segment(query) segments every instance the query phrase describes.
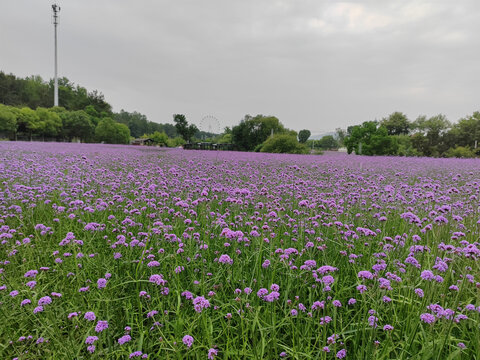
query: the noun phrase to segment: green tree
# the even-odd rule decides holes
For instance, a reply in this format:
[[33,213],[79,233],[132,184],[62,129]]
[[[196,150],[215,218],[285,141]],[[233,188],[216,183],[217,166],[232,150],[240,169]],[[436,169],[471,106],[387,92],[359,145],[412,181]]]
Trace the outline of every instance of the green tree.
[[284,134],[289,133],[296,137],[296,133],[285,128],[276,117],[259,115],[253,117],[247,114],[240,123],[232,128],[232,141],[241,151],[252,151],[256,148],[260,148],[264,141],[273,134]]
[[319,147],[325,150],[332,149],[338,149],[339,145],[338,141],[331,135],[326,135],[321,138],[318,143],[319,143]]
[[451,148],[446,152],[446,156],[448,157],[465,158],[471,158],[475,157],[475,154],[473,150],[468,147],[458,146],[454,147],[456,148]]
[[150,137],[156,145],[168,146],[168,142],[169,138],[165,132],[163,132],[155,131]]
[[36,111],[26,107],[19,109],[17,118],[18,126],[18,133],[27,134],[31,140],[33,135],[39,132],[41,126],[39,117]]
[[347,135],[347,133],[344,129],[340,128],[336,128],[335,130],[336,134],[336,138],[339,144],[339,146],[343,146],[344,144],[344,140]]
[[72,139],[77,138],[84,142],[91,141],[95,134],[95,127],[91,120],[89,115],[84,111],[80,110],[69,112],[67,111],[60,114],[63,124],[63,136],[71,141]]
[[115,136],[115,143],[118,144],[128,144],[130,143],[130,139],[131,137],[130,132],[127,126],[123,124],[117,123],[115,123],[115,131],[116,129]]
[[450,123],[444,115],[440,114],[429,118],[425,116],[419,116],[412,125],[415,132],[414,139],[412,136],[412,143],[418,152],[426,156],[439,156],[448,149],[443,141],[443,136],[451,126]]
[[174,138],[169,138],[167,142],[167,146],[170,147],[177,147],[181,146],[185,144],[185,140],[182,137],[178,136]]
[[106,143],[115,144],[128,144],[130,141],[130,132],[127,126],[123,124],[117,123],[112,119],[107,117],[102,119],[97,126],[95,130],[95,136],[97,141]]
[[17,112],[12,111],[10,107],[0,104],[0,133],[3,133],[15,137],[17,130],[18,125],[17,122]]
[[350,135],[347,136],[344,141],[346,147],[349,154],[355,151],[356,154],[369,155],[395,155],[398,148],[398,145],[395,138],[388,135],[388,132],[386,128],[382,126],[378,127],[378,122],[374,121],[368,121],[360,125],[351,127]]
[[38,107],[36,111],[39,121],[39,125],[37,129],[39,134],[43,137],[55,137],[61,132],[62,128],[62,121],[57,113],[46,108]]
[[148,121],[146,116],[140,113],[136,112],[132,112],[132,113],[122,110],[118,113],[114,114],[114,120],[120,123],[127,125],[129,129],[132,137],[137,138],[144,134],[148,133],[152,133],[156,131],[162,132],[160,128],[155,129],[150,132]]
[[261,152],[274,153],[280,153],[303,154],[309,154],[309,149],[305,145],[300,143],[295,136],[288,134],[277,134],[272,137],[268,138],[263,144],[260,150]]
[[400,112],[395,112],[391,114],[386,118],[385,118],[380,121],[380,125],[385,127],[387,129],[388,135],[404,135],[408,134],[410,129],[411,125],[406,115]]
[[195,134],[199,131],[195,124],[191,124],[189,125],[187,120],[186,119],[185,115],[181,114],[175,114],[173,115],[175,126],[175,127],[179,135],[187,142],[189,142]]
[[462,118],[455,124],[452,127],[448,132],[444,139],[450,149],[456,146],[469,147],[474,148],[476,143],[480,143],[480,112],[474,112],[473,115]]
[[311,135],[311,132],[309,130],[305,129],[304,130],[300,130],[298,134],[298,140],[299,142],[304,144],[308,140]]

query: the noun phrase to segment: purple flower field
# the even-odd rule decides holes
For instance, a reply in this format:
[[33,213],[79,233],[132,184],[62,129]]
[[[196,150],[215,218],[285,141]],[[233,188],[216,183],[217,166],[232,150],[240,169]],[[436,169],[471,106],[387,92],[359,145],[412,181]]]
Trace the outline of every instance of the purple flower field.
[[0,149],[0,359],[364,359],[477,359],[480,352],[480,274],[479,270],[480,246],[480,160],[348,156],[341,153],[321,156],[172,150],[139,147],[77,144],[1,142]]

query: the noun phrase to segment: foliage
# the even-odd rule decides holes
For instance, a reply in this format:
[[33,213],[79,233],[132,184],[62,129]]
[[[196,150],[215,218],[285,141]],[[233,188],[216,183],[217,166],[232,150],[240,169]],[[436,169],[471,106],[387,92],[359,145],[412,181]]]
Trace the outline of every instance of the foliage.
[[473,150],[468,147],[458,146],[454,147],[456,148],[451,148],[446,152],[446,156],[448,157],[465,158],[470,158],[475,157],[475,154]]
[[128,112],[122,109],[119,113],[114,113],[114,120],[115,120],[128,126],[131,134],[134,138],[138,138],[145,134],[152,134],[156,131],[166,133],[168,137],[173,137],[177,136],[177,131],[174,125],[170,124],[161,124],[154,122],[148,120],[146,116],[140,113],[136,112]]
[[42,136],[47,137],[56,137],[60,132],[62,128],[62,121],[57,113],[46,108],[39,107],[36,111],[38,118],[38,125],[37,129]]
[[[0,71],[0,103],[12,106],[21,106],[33,108],[42,107],[47,108],[53,106],[53,98],[54,84],[53,80],[46,82],[39,76],[34,76],[23,78],[18,78],[12,74],[6,74]],[[84,110],[86,106],[91,106],[99,113],[103,113],[105,117],[111,114],[111,105],[106,102],[103,95],[96,90],[89,92],[84,88],[71,82],[68,78],[63,77],[58,79],[59,89],[59,105],[68,110]]]
[[18,133],[23,133],[28,134],[31,139],[33,134],[39,132],[40,127],[39,124],[39,117],[36,111],[26,107],[19,109],[18,114],[17,120],[18,124]]
[[8,107],[1,104],[0,105],[0,133],[7,133],[7,134],[11,133],[15,134],[17,129],[17,117],[15,112],[13,111]]
[[309,152],[308,148],[303,144],[299,143],[296,137],[289,134],[277,134],[272,137],[268,138],[263,144],[260,149],[261,152],[276,153],[304,154],[308,154]]
[[396,155],[403,156],[418,156],[421,154],[413,147],[411,137],[410,135],[397,135],[395,136],[394,136],[398,145],[398,149],[397,150]]
[[331,135],[325,135],[327,136],[323,136],[318,142],[319,147],[322,149],[326,150],[333,149],[337,149],[339,148],[339,144],[337,140]]
[[224,134],[218,138],[217,143],[222,144],[227,144],[232,143],[233,139],[232,133],[226,133]]
[[415,132],[414,137],[412,137],[412,141],[413,145],[418,152],[426,156],[432,156],[439,157],[446,149],[442,141],[442,136],[451,125],[444,115],[440,114],[429,118],[425,116],[419,116],[412,125]]
[[378,127],[378,123],[374,121],[368,121],[360,125],[355,126],[351,128],[351,134],[346,137],[344,142],[350,155],[354,150],[356,154],[369,155],[395,155],[398,147],[398,145],[395,138],[388,135],[388,131],[385,127],[381,126]]
[[191,124],[189,125],[187,120],[186,119],[185,115],[181,114],[174,114],[173,117],[173,121],[174,121],[177,132],[186,142],[189,142],[198,131],[199,131],[195,124]]
[[347,133],[344,129],[340,128],[336,128],[335,130],[336,134],[336,140],[338,141],[339,145],[340,146],[344,146],[344,140],[347,135]]
[[75,138],[79,139],[84,142],[91,141],[95,130],[95,126],[93,124],[89,115],[83,110],[70,112],[66,111],[59,114],[62,120],[63,124],[63,137],[70,141]]
[[172,139],[173,138],[170,138],[168,139],[167,144],[168,147],[178,147],[183,145],[186,143],[184,139],[182,137],[178,136]]
[[106,143],[111,144],[129,144],[130,140],[130,132],[127,126],[116,122],[110,118],[105,118],[100,121],[95,130],[95,136],[97,141]]
[[408,134],[410,129],[411,125],[406,115],[400,112],[395,112],[391,114],[386,118],[385,118],[380,121],[380,125],[383,126],[387,129],[388,135],[404,135]]
[[169,138],[167,134],[164,132],[155,131],[150,137],[153,140],[154,144],[158,145],[167,146]]
[[296,133],[285,128],[276,117],[259,115],[253,117],[247,114],[240,123],[232,128],[232,140],[239,150],[246,151],[252,151],[257,147],[265,142],[270,135],[275,134],[284,134],[290,131],[292,135],[296,136]]
[[298,134],[298,140],[299,142],[304,144],[308,140],[311,135],[311,134],[310,130],[303,129],[305,130],[300,130]]

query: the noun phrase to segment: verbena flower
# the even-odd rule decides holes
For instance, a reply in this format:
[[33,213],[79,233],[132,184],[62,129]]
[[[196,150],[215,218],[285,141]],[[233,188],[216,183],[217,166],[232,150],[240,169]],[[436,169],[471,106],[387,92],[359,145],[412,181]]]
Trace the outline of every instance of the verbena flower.
[[182,339],[182,342],[189,348],[193,345],[194,339],[193,337],[189,335],[185,335]]

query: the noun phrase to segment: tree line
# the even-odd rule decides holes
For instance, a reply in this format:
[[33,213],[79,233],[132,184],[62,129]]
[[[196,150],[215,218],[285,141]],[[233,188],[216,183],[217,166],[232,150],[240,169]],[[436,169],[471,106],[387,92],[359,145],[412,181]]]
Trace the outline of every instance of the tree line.
[[162,124],[150,121],[142,113],[122,111],[114,113],[111,106],[100,92],[87,90],[64,77],[59,79],[59,107],[50,107],[53,102],[53,80],[45,81],[39,76],[21,78],[0,71],[0,138],[27,140],[43,140],[97,142],[127,144],[134,138],[150,138],[154,144],[165,146],[178,146],[188,142],[204,141],[233,144],[237,150],[285,153],[310,153],[309,149],[326,150],[345,146],[348,153],[368,155],[430,156],[435,157],[469,157],[480,156],[478,145],[480,141],[480,112],[475,112],[453,124],[442,114],[429,117],[423,115],[411,122],[402,112],[395,112],[380,120],[368,121],[349,127],[345,130],[338,128],[335,135],[328,135],[319,140],[309,140],[310,131],[305,129],[298,132],[286,128],[275,116],[247,115],[235,126],[225,128],[221,135],[200,131],[195,125],[189,124],[184,114],[173,114],[173,124],[166,123]]
[[445,116],[441,114],[429,117],[422,115],[411,121],[402,112],[395,112],[379,121],[366,121],[360,125],[350,126],[345,130],[337,129],[337,138],[347,149],[348,153],[353,153],[367,155],[388,155],[442,157],[474,157],[480,155],[480,151],[478,147],[480,140],[480,112],[475,112],[471,115],[465,117],[452,124]]
[[15,140],[31,140],[102,142],[116,144],[128,144],[130,141],[130,130],[126,125],[116,122],[110,117],[105,115],[104,113],[100,114],[90,105],[83,110],[69,111],[62,107],[55,107],[51,108],[37,107],[35,110],[28,107],[17,107],[0,104],[0,136]]
[[[137,112],[129,112],[122,109],[119,113],[114,113],[111,106],[100,92],[95,90],[90,92],[85,88],[75,84],[65,77],[58,79],[59,87],[59,107],[53,108],[53,80],[45,81],[39,76],[33,76],[22,78],[0,71],[0,137],[16,140],[39,140],[97,142],[128,144],[132,138],[151,137],[156,144],[168,146],[179,146],[185,142],[175,125],[167,123],[162,124],[147,120],[146,116]],[[195,129],[193,136],[199,139],[211,138],[214,134]]]

